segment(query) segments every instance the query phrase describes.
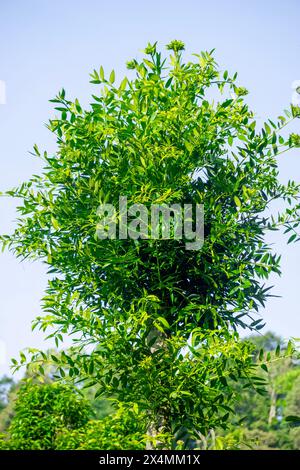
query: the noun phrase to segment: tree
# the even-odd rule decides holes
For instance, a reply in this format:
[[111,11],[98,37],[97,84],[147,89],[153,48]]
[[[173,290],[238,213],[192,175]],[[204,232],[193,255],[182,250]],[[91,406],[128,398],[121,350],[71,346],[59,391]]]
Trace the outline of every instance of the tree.
[[14,385],[14,383],[13,379],[4,375],[0,380],[0,413],[6,407],[8,398],[8,395],[11,389]]
[[13,414],[13,401],[15,397],[16,393],[17,385],[12,378],[8,377],[4,375],[0,381],[0,433],[5,432],[8,428],[12,418]]
[[56,440],[56,450],[62,450],[129,450],[133,449],[138,450],[144,450],[147,439],[145,424],[139,415],[133,410],[128,411],[120,408],[116,414],[109,415],[99,420],[91,420],[83,427],[73,430],[64,429],[59,435]]
[[[279,378],[280,379],[286,378],[286,373],[295,372],[297,371],[291,370],[292,358],[288,357],[283,360],[282,358],[278,361],[276,361],[270,365],[269,369],[264,366],[268,375],[268,397],[263,405],[261,399],[260,401],[258,396],[256,402],[252,392],[250,400],[254,406],[258,421],[260,420],[267,422],[269,426],[275,421],[277,420],[277,409],[279,405],[278,400],[280,394],[285,395],[286,391],[286,387],[277,383]],[[269,332],[264,335],[254,335],[249,337],[249,340],[256,346],[255,353],[256,358],[258,358],[262,350],[270,352],[274,351],[276,356],[276,350],[279,354],[280,349],[285,349],[286,345],[281,337],[271,332]],[[241,407],[247,407],[245,399]],[[249,420],[249,409],[246,414]],[[263,407],[262,410],[259,406],[260,403]],[[267,412],[267,418],[266,420],[265,412]]]
[[[45,317],[39,317],[33,326],[44,330],[49,327],[58,347],[65,334],[76,336],[73,351],[50,357],[58,367],[58,373],[98,386],[97,395],[112,396],[129,407],[137,406],[146,416],[150,435],[162,432],[176,436],[180,430],[197,431],[205,435],[209,429],[226,425],[234,397],[232,380],[246,381],[253,369],[251,345],[240,342],[235,329],[239,326],[260,330],[263,320],[254,316],[270,294],[264,282],[272,272],[279,273],[280,258],[264,240],[268,231],[283,228],[290,234],[289,242],[299,239],[296,230],[299,223],[299,186],[291,180],[285,186],[278,181],[277,160],[284,151],[300,145],[300,136],[293,134],[286,138],[278,134],[289,121],[300,116],[300,108],[294,107],[274,122],[269,119],[260,130],[245,100],[246,90],[236,84],[237,75],[219,71],[212,52],[196,53],[194,62],[184,62],[182,41],[172,41],[167,47],[171,54],[169,64],[155,44],[146,46],[144,59],[127,62],[133,78],[124,78],[117,86],[114,70],[107,77],[102,67],[91,75],[92,82],[98,87],[90,109],[84,111],[77,99],[71,102],[63,89],[53,101],[60,116],[49,122],[49,130],[56,134],[58,147],[56,155],[49,155],[34,146],[34,154],[45,161],[44,172],[6,194],[22,200],[17,227],[13,234],[2,236],[2,242],[20,258],[39,258],[48,264],[51,276],[44,300]],[[203,204],[205,214],[204,243],[201,249],[190,249],[191,237],[176,238],[176,225],[174,221],[169,239],[150,238],[152,225],[141,226],[140,219],[144,209],[149,213],[154,203],[162,209],[171,204]],[[119,206],[121,196],[130,206],[129,229],[140,237],[127,237],[110,229],[116,221],[119,229],[125,212]],[[277,218],[270,209],[273,200],[282,200],[284,208]],[[100,215],[99,205],[109,203],[118,210]],[[31,360],[43,364],[47,359],[45,354],[33,354]],[[195,211],[190,214],[194,229],[198,221]]]
[[285,415],[287,416],[289,415],[300,416],[300,394],[299,396],[300,388],[300,371],[298,371],[298,375],[294,374],[294,383],[286,397],[286,408]]
[[[262,350],[270,357],[268,367],[263,363],[259,375],[268,380],[263,394],[256,393],[252,388],[248,388],[243,391],[243,400],[235,405],[235,414],[231,423],[230,431],[216,433],[227,442],[235,441],[237,448],[270,449],[298,449],[299,427],[295,427],[295,420],[289,422],[286,418],[291,415],[295,417],[300,415],[300,404],[298,399],[300,370],[298,357],[280,357],[278,353],[278,346],[285,350],[286,346],[285,340],[273,333],[269,332],[264,335],[250,335],[246,340],[252,342],[256,347],[255,356],[257,361]],[[240,384],[235,385],[240,389]]]
[[91,409],[89,403],[81,397],[76,390],[64,385],[55,383],[47,384],[40,384],[26,383],[19,389],[14,409],[14,414],[8,430],[6,438],[0,445],[11,449],[24,450],[40,450],[55,449],[56,446],[55,441],[60,432],[69,430],[70,431],[84,426],[88,421],[91,414]]
[[246,338],[246,340],[248,340],[255,345],[255,350],[254,352],[256,356],[258,356],[261,349],[265,350],[266,351],[275,351],[278,346],[282,348],[283,347],[284,348],[285,347],[284,340],[279,336],[274,333],[269,331],[270,332],[268,332],[264,334],[251,335]]

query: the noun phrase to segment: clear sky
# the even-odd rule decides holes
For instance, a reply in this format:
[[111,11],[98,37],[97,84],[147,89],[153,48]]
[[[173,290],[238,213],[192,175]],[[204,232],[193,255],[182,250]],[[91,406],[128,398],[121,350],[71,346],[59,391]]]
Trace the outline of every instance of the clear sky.
[[[0,0],[0,79],[6,83],[6,104],[0,104],[0,191],[16,185],[40,170],[39,162],[28,154],[34,143],[50,152],[55,150],[55,142],[44,124],[53,113],[49,100],[64,86],[69,97],[78,97],[82,103],[88,104],[90,93],[96,90],[89,82],[89,73],[102,64],[106,71],[114,68],[119,79],[126,73],[125,62],[140,53],[148,42],[158,41],[161,47],[173,39],[183,40],[189,53],[216,48],[216,58],[221,67],[239,73],[239,83],[250,90],[248,101],[260,120],[277,116],[289,105],[292,95],[291,83],[300,78],[300,37],[299,33],[300,5],[299,0],[254,0],[248,1],[226,0],[183,0],[107,1],[97,0]],[[21,263],[6,253],[0,256],[0,374],[8,371],[8,360],[26,346],[47,348],[42,335],[37,332],[31,333],[30,322],[40,312],[39,302],[46,284],[45,268],[40,263]],[[272,279],[274,294],[282,296],[270,300],[263,314],[268,328],[286,337],[300,336],[299,291],[300,244],[286,246],[283,237],[277,235],[272,237],[276,250],[282,254],[282,277]],[[300,150],[280,157],[280,177],[283,182],[291,178],[300,181]],[[13,202],[0,198],[0,233],[10,231],[16,216]],[[294,125],[292,131],[300,131],[300,125]],[[6,360],[2,355],[6,348]]]

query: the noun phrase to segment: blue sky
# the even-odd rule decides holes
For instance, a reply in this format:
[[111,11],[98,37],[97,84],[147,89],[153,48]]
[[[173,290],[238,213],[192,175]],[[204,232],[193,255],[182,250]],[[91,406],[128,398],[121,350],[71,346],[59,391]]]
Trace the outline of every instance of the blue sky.
[[[0,191],[16,185],[40,170],[40,163],[28,154],[34,143],[50,152],[55,150],[55,141],[44,125],[53,113],[49,100],[64,86],[69,97],[77,97],[84,104],[89,104],[89,95],[96,90],[89,82],[89,72],[102,65],[107,72],[114,67],[118,80],[126,73],[125,61],[137,56],[147,43],[158,41],[161,48],[174,38],[183,40],[189,53],[216,48],[216,58],[220,67],[239,74],[239,83],[250,90],[248,101],[260,120],[277,116],[289,105],[292,95],[291,83],[300,78],[300,37],[299,32],[300,2],[293,0],[236,1],[168,0],[137,1],[133,0],[109,2],[98,0],[48,0],[40,1],[2,0],[0,4],[0,80],[5,80],[7,103],[0,106]],[[7,252],[0,256],[0,354],[5,345],[7,360],[24,347],[47,347],[41,334],[31,333],[30,322],[40,311],[39,302],[46,284],[45,268],[40,263],[21,263]],[[300,323],[298,294],[300,255],[300,244],[286,246],[284,238],[276,233],[271,239],[277,251],[282,254],[282,277],[272,279],[275,294],[282,298],[271,299],[263,313],[268,328],[285,336],[300,336]],[[285,182],[290,178],[300,181],[300,151],[279,157],[280,179]],[[0,233],[11,230],[15,216],[15,203],[0,198]],[[0,358],[0,374],[8,371],[8,362]],[[299,131],[300,122],[293,125],[291,131]]]

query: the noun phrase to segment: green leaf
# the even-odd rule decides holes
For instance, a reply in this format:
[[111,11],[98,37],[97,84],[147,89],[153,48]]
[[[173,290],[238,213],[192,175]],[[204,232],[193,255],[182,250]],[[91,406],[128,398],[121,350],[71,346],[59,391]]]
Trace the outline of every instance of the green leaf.
[[288,244],[292,242],[297,238],[297,234],[296,233],[292,234],[289,238],[287,244],[288,242]]
[[103,387],[102,387],[100,388],[96,391],[96,392],[94,396],[95,399],[102,395],[103,395],[104,391]]
[[266,372],[268,372],[268,368],[266,364],[261,364],[261,369],[262,369]]
[[234,201],[237,207],[240,208],[241,207],[241,203],[240,199],[236,196],[234,196]]
[[115,81],[115,73],[113,69],[110,74],[109,80],[112,85]]
[[105,79],[104,70],[102,66],[101,65],[99,72],[100,77],[103,82]]
[[51,219],[52,226],[53,226],[55,230],[59,230],[60,228],[58,221],[52,216]]
[[125,77],[122,81],[119,88],[119,91],[122,92],[125,90],[128,82],[128,79]]
[[167,329],[171,328],[170,327],[170,326],[167,320],[163,317],[157,317],[155,321],[156,325],[158,323],[165,327]]
[[289,339],[286,350],[286,354],[287,356],[291,355],[294,351],[294,347],[292,341],[290,340]]
[[285,421],[294,423],[300,425],[300,416],[290,415],[286,417],[285,416]]

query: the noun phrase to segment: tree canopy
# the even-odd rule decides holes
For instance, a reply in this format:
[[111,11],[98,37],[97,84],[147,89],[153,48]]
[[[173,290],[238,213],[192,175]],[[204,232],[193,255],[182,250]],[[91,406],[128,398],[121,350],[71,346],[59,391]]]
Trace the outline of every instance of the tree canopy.
[[[117,83],[114,70],[106,75],[102,67],[90,74],[96,90],[89,109],[84,110],[77,99],[68,100],[64,88],[53,101],[59,116],[50,121],[48,127],[57,137],[57,152],[52,156],[34,146],[34,154],[44,161],[44,171],[6,194],[22,200],[18,210],[20,216],[14,233],[2,236],[2,242],[20,258],[42,259],[48,265],[49,281],[43,304],[45,316],[37,318],[34,327],[49,331],[58,346],[66,334],[75,336],[72,350],[48,357],[43,353],[33,353],[31,360],[39,363],[42,373],[44,361],[50,360],[57,365],[58,375],[85,382],[98,388],[97,394],[111,396],[131,408],[142,410],[150,427],[154,420],[156,429],[174,436],[182,429],[205,434],[212,428],[226,425],[233,401],[237,396],[232,384],[235,380],[246,383],[256,367],[252,359],[253,346],[238,339],[237,326],[259,330],[264,325],[257,313],[271,293],[265,283],[271,273],[280,273],[280,258],[266,241],[266,233],[282,228],[289,234],[289,243],[298,239],[299,211],[299,185],[292,181],[282,185],[278,178],[278,160],[287,149],[300,146],[300,137],[295,134],[284,137],[280,131],[292,120],[300,116],[300,109],[294,106],[277,119],[266,121],[260,129],[245,99],[248,90],[237,84],[237,74],[219,70],[212,51],[195,54],[193,61],[183,61],[184,43],[173,40],[167,47],[171,55],[167,58],[158,50],[156,44],[148,45],[141,60],[133,59],[127,63],[132,78],[126,77]],[[99,220],[98,206],[106,202],[118,207],[120,197],[127,197],[128,204],[150,208],[152,204],[203,204],[205,220],[203,246],[198,250],[186,250],[186,238],[153,239],[149,236],[135,239],[123,237],[100,239],[97,235]],[[280,200],[284,207],[278,215],[272,213],[273,200]],[[250,382],[260,388],[261,379]],[[120,223],[120,211],[113,215]]]

